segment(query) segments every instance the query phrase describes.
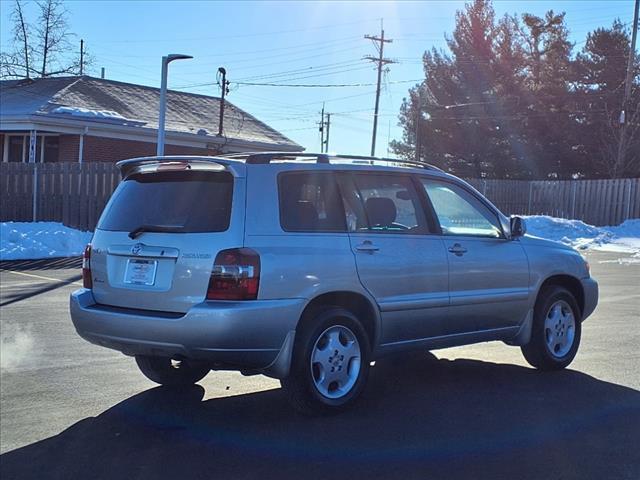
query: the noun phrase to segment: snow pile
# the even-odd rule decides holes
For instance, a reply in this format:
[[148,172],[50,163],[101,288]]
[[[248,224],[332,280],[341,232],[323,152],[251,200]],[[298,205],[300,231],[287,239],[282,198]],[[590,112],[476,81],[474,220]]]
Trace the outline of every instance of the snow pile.
[[81,255],[86,245],[91,240],[92,232],[82,232],[65,226],[60,223],[52,222],[2,222],[0,226],[0,260],[12,260],[39,259],[53,257],[67,257]]
[[70,115],[83,117],[87,118],[102,119],[108,119],[125,120],[127,119],[117,112],[113,111],[105,110],[94,110],[78,107],[69,107],[61,106],[53,109],[51,113],[56,114],[66,114]]
[[[82,232],[54,222],[8,222],[0,224],[0,260],[17,260],[77,256],[81,255],[85,245],[91,241],[92,232]],[[640,219],[628,220],[619,226],[611,227],[596,227],[577,220],[568,220],[545,216],[526,216],[527,234],[560,242],[578,249],[592,249],[604,251],[634,253],[633,263],[640,258]]]
[[525,216],[526,222],[527,234],[560,242],[578,249],[592,249],[604,251],[638,253],[640,252],[640,219],[627,220],[619,226],[597,227],[587,224],[579,220],[569,220],[545,216]]

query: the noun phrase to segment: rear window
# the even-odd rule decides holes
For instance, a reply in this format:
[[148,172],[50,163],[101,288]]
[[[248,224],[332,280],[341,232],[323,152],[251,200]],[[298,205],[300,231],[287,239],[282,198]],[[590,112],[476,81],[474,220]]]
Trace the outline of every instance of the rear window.
[[233,176],[226,172],[173,171],[167,172],[139,174],[130,176],[117,188],[109,207],[101,217],[98,228],[104,230],[129,232],[144,225],[148,225],[174,228],[178,231],[187,233],[210,232],[220,232],[228,229],[230,220],[233,185]]
[[280,175],[279,182],[279,195],[281,227],[286,231],[297,232],[346,232],[346,223],[344,211],[335,177],[329,173],[288,173]]

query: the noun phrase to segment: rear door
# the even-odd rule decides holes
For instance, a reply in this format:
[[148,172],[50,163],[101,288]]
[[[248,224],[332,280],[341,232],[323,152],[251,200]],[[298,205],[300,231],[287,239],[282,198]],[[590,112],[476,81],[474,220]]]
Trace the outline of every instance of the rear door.
[[192,306],[204,300],[216,254],[223,249],[242,246],[244,222],[244,179],[227,171],[165,169],[161,167],[156,171],[132,174],[123,181],[114,193],[101,218],[92,241],[91,265],[94,297],[98,303],[113,306],[170,312],[185,312]]
[[470,191],[453,182],[423,178],[421,182],[432,204],[441,227],[449,265],[449,282],[450,304],[447,326],[447,333],[451,334],[509,327],[519,324],[524,318],[528,309],[529,266],[525,252],[519,241],[505,238],[498,218],[494,212]]
[[404,174],[356,173],[342,179],[341,189],[343,193],[352,250],[355,256],[358,274],[363,285],[376,300],[381,311],[382,325],[381,343],[386,345],[442,335],[448,307],[448,266],[443,241],[434,231],[435,227],[427,218],[422,199],[411,176]]

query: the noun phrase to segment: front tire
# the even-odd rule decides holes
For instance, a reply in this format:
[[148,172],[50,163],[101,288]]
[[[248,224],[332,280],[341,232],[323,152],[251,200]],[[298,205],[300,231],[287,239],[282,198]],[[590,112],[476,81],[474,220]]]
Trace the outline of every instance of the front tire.
[[361,323],[355,315],[349,311],[338,307],[327,307],[314,314],[310,322],[298,332],[293,354],[291,371],[288,377],[282,380],[281,384],[293,407],[299,412],[306,415],[329,414],[338,412],[354,404],[364,388],[368,375],[370,363],[370,344],[369,339]]
[[574,359],[579,347],[581,336],[581,314],[574,296],[566,289],[559,286],[552,285],[543,288],[540,293],[534,309],[534,315],[531,340],[528,344],[521,347],[522,353],[529,364],[541,370],[559,370],[567,367]]
[[208,367],[199,364],[188,360],[183,360],[175,361],[168,357],[148,356],[137,355],[135,358],[138,366],[141,371],[147,378],[156,383],[171,387],[183,387],[192,385],[204,378],[210,370]]

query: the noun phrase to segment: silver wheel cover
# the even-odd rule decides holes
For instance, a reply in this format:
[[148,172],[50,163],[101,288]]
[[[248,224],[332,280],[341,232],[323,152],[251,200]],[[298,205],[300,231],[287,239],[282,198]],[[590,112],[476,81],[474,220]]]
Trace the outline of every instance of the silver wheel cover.
[[548,352],[555,358],[559,359],[567,355],[572,348],[575,338],[575,320],[573,312],[567,301],[559,300],[554,303],[550,307],[545,318],[544,329],[544,339]]
[[315,387],[320,394],[329,399],[338,399],[345,396],[351,391],[359,376],[361,365],[361,351],[356,335],[348,328],[341,325],[335,325],[327,329],[319,335],[312,349],[310,361],[310,371]]

